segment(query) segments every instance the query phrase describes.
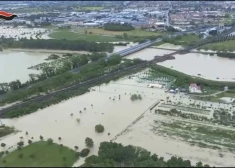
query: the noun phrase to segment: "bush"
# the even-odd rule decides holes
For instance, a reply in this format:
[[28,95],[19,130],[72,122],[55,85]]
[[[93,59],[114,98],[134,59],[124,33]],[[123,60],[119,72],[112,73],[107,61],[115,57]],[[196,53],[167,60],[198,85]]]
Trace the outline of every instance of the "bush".
[[28,140],[28,143],[31,144],[33,142],[30,140]]
[[73,147],[77,150],[78,150],[78,146]]
[[5,147],[7,145],[5,143],[1,143],[1,147]]
[[99,133],[105,132],[104,131],[104,126],[103,126],[100,124],[95,126],[95,131]]
[[21,141],[16,144],[21,147],[25,144],[23,143],[25,142]]
[[49,138],[47,141],[47,142],[49,145],[53,144],[53,139]]
[[90,149],[86,148],[84,149],[80,152],[80,156],[83,157],[89,156],[88,155],[90,151]]
[[86,146],[90,148],[92,148],[94,144],[93,140],[91,138],[87,137],[85,140]]
[[43,136],[40,135],[40,140],[43,140]]

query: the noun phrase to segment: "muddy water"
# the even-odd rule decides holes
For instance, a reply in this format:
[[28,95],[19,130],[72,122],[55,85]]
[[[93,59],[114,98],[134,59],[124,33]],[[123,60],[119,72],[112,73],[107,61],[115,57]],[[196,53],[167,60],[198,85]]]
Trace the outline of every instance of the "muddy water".
[[158,64],[170,68],[171,68],[184,73],[187,74],[194,76],[198,76],[198,74],[201,74],[201,77],[208,79],[214,80],[225,81],[235,81],[235,74],[233,73],[235,70],[235,59],[222,58],[217,56],[212,56],[203,54],[193,53],[187,53],[189,54],[181,55],[175,55],[176,60],[169,60]]
[[[135,88],[131,82],[125,81],[124,83],[119,81],[119,82],[99,87],[95,87],[96,90],[81,96],[73,98],[56,105],[44,109],[29,115],[16,119],[5,119],[1,121],[5,124],[13,126],[22,132],[16,135],[12,135],[0,141],[1,142],[7,142],[8,147],[15,145],[19,141],[19,137],[23,136],[25,141],[34,136],[34,141],[38,141],[41,134],[44,138],[44,139],[51,138],[57,143],[62,143],[70,148],[74,148],[74,146],[78,146],[80,150],[85,147],[85,137],[91,137],[94,141],[94,147],[91,151],[91,154],[97,154],[100,141],[110,141],[114,136],[120,132],[157,100],[156,95],[152,95],[152,89],[146,87],[147,84],[135,86]],[[130,93],[137,93],[137,91],[142,91],[143,99],[140,101],[131,102],[130,98]],[[100,124],[104,125],[105,129],[104,133],[99,134],[95,132],[95,125]],[[80,165],[83,161],[81,158],[76,165]],[[80,119],[80,124],[75,120],[78,118]],[[29,135],[27,137],[24,133],[28,131]],[[58,136],[62,138],[61,142],[58,140]],[[119,95],[121,95],[121,100],[117,99]],[[69,115],[73,112],[73,116]],[[111,133],[110,137],[107,133]],[[111,100],[114,98],[115,96],[115,100]],[[82,113],[79,113],[81,109]],[[90,105],[93,104],[93,107]]]
[[[109,141],[124,129],[151,106],[160,99],[165,99],[168,95],[172,101],[174,95],[170,94],[166,94],[163,89],[148,88],[147,86],[149,82],[143,83],[137,83],[135,79],[130,79],[126,78],[100,87],[94,87],[95,90],[83,95],[64,101],[59,104],[48,107],[26,116],[16,119],[2,119],[2,123],[14,127],[22,132],[8,136],[0,140],[0,144],[4,142],[7,144],[6,148],[16,145],[22,135],[26,145],[29,138],[34,137],[33,141],[39,141],[39,136],[42,135],[45,139],[52,138],[56,144],[57,143],[65,145],[73,149],[75,145],[79,147],[79,151],[85,147],[85,138],[90,136],[94,141],[94,148],[91,149],[90,155],[97,154],[100,142],[105,141]],[[137,124],[131,127],[132,132],[126,132],[115,141],[119,143],[137,145],[146,148],[152,152],[159,154],[161,156],[170,156],[169,153],[190,158],[190,160],[200,160],[201,156],[209,158],[208,163],[210,163],[219,158],[224,159],[217,156],[214,158],[210,158],[210,152],[214,150],[204,150],[200,148],[195,151],[195,148],[182,142],[179,142],[151,134],[150,129],[150,124],[154,118],[148,111],[145,118],[140,120]],[[95,132],[95,124],[100,124],[104,125],[105,129],[104,133],[99,134]],[[130,99],[130,94],[134,94],[134,93],[142,95],[142,100],[132,101]],[[84,159],[80,159],[74,166],[80,166],[84,161]],[[78,118],[80,119],[80,124],[75,120]],[[62,137],[62,141],[58,141],[58,137]],[[30,135],[25,135],[26,130]],[[120,94],[121,96],[120,101],[118,98]],[[175,99],[180,99],[177,95]],[[187,97],[183,98],[188,101]],[[204,155],[200,155],[204,152]]]
[[35,53],[19,52],[15,52],[4,50],[6,51],[0,52],[0,83],[9,82],[19,79],[21,82],[26,82],[29,78],[28,74],[29,75],[31,73],[35,73],[35,74],[39,73],[39,71],[26,69],[29,67],[33,65],[36,65],[45,61],[45,60],[50,54]]

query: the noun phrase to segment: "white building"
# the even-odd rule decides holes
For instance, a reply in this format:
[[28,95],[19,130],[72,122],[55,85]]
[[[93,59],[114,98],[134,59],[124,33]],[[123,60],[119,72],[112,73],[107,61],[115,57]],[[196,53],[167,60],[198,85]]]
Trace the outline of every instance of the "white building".
[[191,84],[190,84],[189,88],[189,92],[192,93],[202,93],[200,86],[197,86],[197,84],[193,83]]

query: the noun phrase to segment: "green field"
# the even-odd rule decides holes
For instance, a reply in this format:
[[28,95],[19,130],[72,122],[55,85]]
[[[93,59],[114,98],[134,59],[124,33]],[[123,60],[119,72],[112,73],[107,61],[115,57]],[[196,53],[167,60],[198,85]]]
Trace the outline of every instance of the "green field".
[[81,33],[85,33],[85,31],[90,32],[94,33],[92,34],[107,35],[114,35],[112,36],[119,35],[123,35],[123,33],[127,33],[127,35],[132,36],[144,37],[149,36],[154,36],[166,34],[165,32],[152,32],[139,29],[135,29],[130,31],[111,31],[105,30],[101,28],[79,28],[75,29],[75,31]]
[[176,37],[171,39],[165,38],[163,38],[163,41],[156,43],[155,42],[155,46],[158,46],[165,43],[169,43],[171,44],[178,45],[187,46],[195,43],[199,41],[200,41],[200,39],[198,35],[192,34],[187,34],[182,36],[178,36]]
[[234,49],[235,44],[235,40],[228,40],[230,41],[226,41],[213,43],[208,44],[201,47],[199,49],[209,50],[220,51],[235,51],[235,47]]
[[62,29],[64,30],[58,30],[54,32],[49,35],[52,38],[59,39],[76,40],[80,40],[78,39],[85,40],[93,42],[114,42],[123,41],[122,39],[118,39],[114,37],[107,36],[103,36],[90,34],[83,34],[72,32],[71,31],[67,29]]
[[[44,141],[39,141],[41,142],[36,142],[23,148],[20,150],[16,150],[4,156],[0,159],[0,166],[3,167],[71,167],[77,159],[75,155],[76,152],[66,147],[61,147],[60,145],[56,144],[48,144],[48,143]],[[23,158],[20,158],[19,154],[23,154]],[[34,157],[30,157],[33,153]]]

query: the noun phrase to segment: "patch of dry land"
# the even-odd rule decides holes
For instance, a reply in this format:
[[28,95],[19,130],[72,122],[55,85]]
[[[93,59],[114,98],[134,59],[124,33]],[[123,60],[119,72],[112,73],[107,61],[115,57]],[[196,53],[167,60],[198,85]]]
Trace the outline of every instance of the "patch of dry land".
[[[182,102],[181,106],[187,106],[193,102],[186,96],[179,94],[173,95],[169,93],[165,93],[164,89],[148,88],[147,85],[152,82],[145,80],[138,80],[138,74],[131,78],[126,77],[114,82],[104,85],[93,87],[90,92],[80,96],[72,98],[56,105],[51,106],[28,115],[15,119],[2,119],[3,125],[12,126],[21,131],[14,135],[10,135],[0,140],[0,143],[6,143],[6,148],[0,148],[1,152],[6,150],[10,151],[14,150],[20,140],[24,141],[27,145],[27,141],[33,137],[34,142],[40,140],[40,134],[45,139],[52,138],[55,142],[69,147],[73,149],[75,145],[79,147],[79,151],[85,147],[85,141],[86,137],[92,138],[94,142],[94,146],[89,155],[97,154],[100,142],[111,140],[120,143],[140,146],[163,157],[180,156],[186,159],[190,159],[193,163],[200,161],[211,166],[230,166],[235,165],[234,155],[232,150],[228,151],[227,145],[233,145],[232,138],[226,135],[224,138],[216,134],[210,133],[210,137],[205,135],[197,130],[198,127],[209,130],[220,129],[224,129],[224,132],[230,131],[229,134],[235,135],[232,128],[216,127],[210,123],[185,119],[175,116],[164,115],[164,110],[169,110],[174,103],[171,102]],[[206,110],[211,106],[218,109],[219,104],[213,103],[206,103],[194,100],[193,104],[200,104],[200,109],[181,107],[173,108],[197,115],[211,118],[213,109]],[[103,133],[95,133],[95,126],[98,124],[102,124],[105,129]],[[142,99],[131,100],[130,97],[134,94],[141,95]],[[81,157],[73,166],[78,166],[85,162]],[[230,105],[220,104],[220,107],[230,109]],[[163,110],[156,114],[155,112],[157,108]],[[204,144],[198,145],[199,141]],[[183,129],[186,125],[188,129]],[[58,140],[59,136],[63,140]],[[77,119],[81,119],[79,123]],[[188,131],[185,135],[184,131]],[[209,140],[205,142],[207,137]]]

